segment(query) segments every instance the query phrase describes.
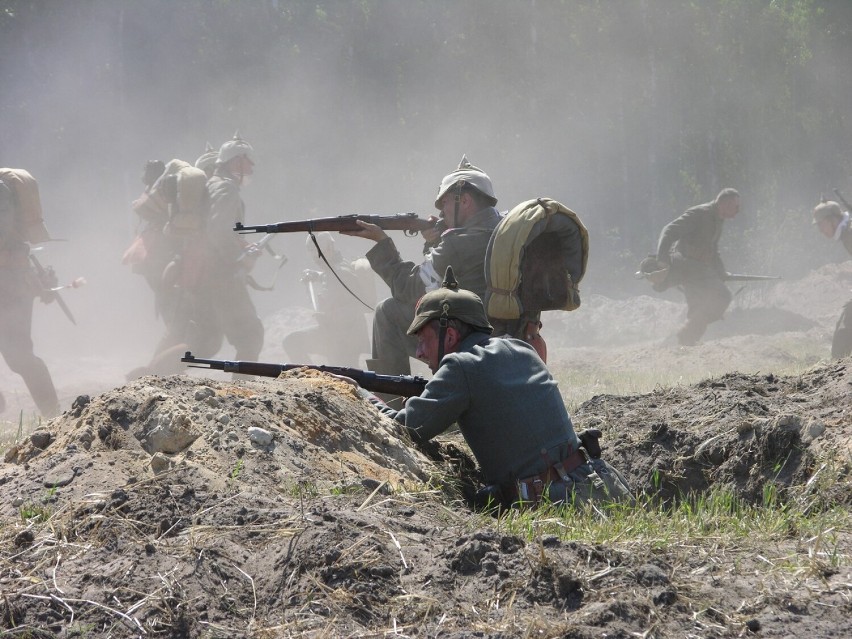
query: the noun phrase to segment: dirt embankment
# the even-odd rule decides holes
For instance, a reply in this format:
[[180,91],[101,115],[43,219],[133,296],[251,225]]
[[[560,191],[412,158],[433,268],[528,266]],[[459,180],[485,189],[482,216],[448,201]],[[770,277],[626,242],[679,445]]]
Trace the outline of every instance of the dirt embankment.
[[[852,635],[852,543],[847,525],[812,537],[795,530],[769,548],[708,538],[628,540],[616,536],[594,544],[507,530],[508,523],[472,513],[458,498],[458,476],[475,481],[475,470],[457,438],[442,442],[443,460],[417,450],[388,422],[343,385],[316,373],[291,374],[280,380],[181,377],[145,378],[120,386],[121,373],[139,362],[67,362],[53,371],[68,410],[7,450],[0,471],[0,634],[25,637],[242,637],[348,636],[473,637],[843,637]],[[576,428],[600,427],[606,456],[636,487],[671,503],[692,490],[702,495],[722,486],[746,502],[761,503],[767,495],[814,510],[835,506],[848,514],[852,423],[852,361],[826,362],[831,330],[852,283],[851,262],[826,267],[801,280],[739,293],[727,317],[695,348],[681,350],[666,343],[684,312],[678,296],[617,301],[589,295],[577,313],[547,316],[545,326],[553,369],[574,412]],[[267,320],[267,361],[279,361],[282,334],[305,322],[282,315]],[[652,391],[600,394],[610,376]],[[25,392],[8,393],[19,380],[10,374],[0,380],[8,398],[26,398]]]
[[[0,532],[0,627],[11,636],[170,637],[404,636],[421,637],[539,636],[544,637],[740,637],[754,630],[766,637],[840,637],[852,633],[849,564],[798,574],[772,568],[787,553],[808,552],[795,534],[777,548],[716,550],[712,540],[637,545],[613,539],[601,544],[578,543],[544,535],[531,541],[501,529],[494,519],[474,514],[441,488],[460,465],[433,461],[400,437],[395,425],[358,399],[349,387],[317,373],[299,373],[276,381],[148,377],[93,398],[79,398],[68,412],[8,451],[0,473],[0,504],[4,524]],[[849,505],[848,486],[820,484],[821,463],[848,464],[852,413],[852,361],[819,366],[796,378],[732,374],[705,382],[634,397],[598,396],[583,405],[575,416],[578,426],[604,429],[605,453],[638,489],[661,490],[664,497],[725,485],[746,499],[757,500],[769,481],[787,496]],[[838,531],[847,551],[849,531]]]

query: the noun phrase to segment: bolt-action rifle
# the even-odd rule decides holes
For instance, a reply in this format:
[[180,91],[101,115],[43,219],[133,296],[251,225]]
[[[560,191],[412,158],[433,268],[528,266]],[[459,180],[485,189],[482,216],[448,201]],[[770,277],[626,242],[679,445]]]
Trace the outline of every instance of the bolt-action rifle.
[[187,351],[181,361],[189,364],[190,367],[220,370],[224,372],[267,377],[277,377],[284,371],[302,368],[307,368],[350,378],[363,388],[371,392],[406,397],[417,396],[422,393],[427,383],[426,379],[418,376],[400,375],[383,375],[355,368],[328,366],[324,365],[282,364],[247,361],[235,361],[204,359],[194,357],[191,352]]
[[758,281],[781,280],[780,276],[757,275],[732,273],[726,273],[723,279],[726,281]]
[[320,232],[325,231],[355,231],[362,230],[355,220],[359,220],[376,225],[385,230],[403,230],[406,235],[413,236],[419,232],[435,227],[435,221],[420,218],[413,212],[385,216],[377,215],[359,215],[355,214],[278,223],[274,224],[247,226],[237,221],[233,230],[241,234],[254,233]]

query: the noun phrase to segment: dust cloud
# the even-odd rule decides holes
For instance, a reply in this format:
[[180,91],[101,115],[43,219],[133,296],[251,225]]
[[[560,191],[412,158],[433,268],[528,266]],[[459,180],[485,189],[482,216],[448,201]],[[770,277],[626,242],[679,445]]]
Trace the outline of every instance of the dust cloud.
[[[721,187],[733,186],[743,193],[743,215],[728,226],[722,241],[729,270],[756,270],[796,278],[825,262],[845,259],[808,227],[807,215],[822,189],[852,186],[847,167],[819,164],[817,148],[829,135],[802,138],[808,167],[783,154],[781,143],[749,131],[772,104],[785,98],[789,86],[768,84],[754,91],[760,68],[740,73],[694,66],[710,55],[693,36],[697,29],[709,40],[737,42],[727,60],[740,69],[766,62],[772,80],[784,75],[760,56],[759,46],[775,37],[770,27],[746,44],[715,15],[712,2],[698,9],[658,0],[608,7],[589,2],[290,2],[270,0],[249,3],[96,0],[49,3],[5,1],[0,6],[3,123],[0,127],[0,165],[26,168],[39,180],[47,225],[56,241],[42,247],[39,258],[57,269],[61,284],[83,275],[89,284],[64,294],[78,325],[71,325],[56,306],[36,304],[33,333],[36,349],[52,370],[65,409],[76,394],[122,383],[126,372],[148,360],[162,329],[145,282],[120,262],[137,226],[129,204],[142,191],[140,176],[145,160],[179,158],[194,162],[209,142],[217,148],[237,131],[256,149],[256,174],[243,191],[248,225],[354,213],[431,215],[440,177],[454,169],[463,154],[492,177],[501,211],[535,196],[553,197],[577,211],[593,235],[585,292],[623,298],[651,292],[631,277],[638,261],[654,248],[660,227],[690,206],[711,199]],[[310,322],[310,299],[298,276],[313,265],[301,234],[276,237],[271,245],[289,260],[276,275],[276,264],[262,257],[255,274],[261,284],[275,279],[275,291],[254,294],[258,309],[269,328],[262,358],[280,358],[282,332]],[[837,79],[828,48],[817,51],[825,76],[806,76],[808,95]],[[28,402],[19,379],[3,368],[0,382],[11,406]],[[337,247],[350,258],[365,254],[371,242],[340,236]],[[418,260],[422,243],[399,235],[394,238],[405,259]],[[833,145],[850,140],[849,126],[832,132]],[[713,137],[722,122],[741,138]],[[378,299],[388,291],[377,281]]]

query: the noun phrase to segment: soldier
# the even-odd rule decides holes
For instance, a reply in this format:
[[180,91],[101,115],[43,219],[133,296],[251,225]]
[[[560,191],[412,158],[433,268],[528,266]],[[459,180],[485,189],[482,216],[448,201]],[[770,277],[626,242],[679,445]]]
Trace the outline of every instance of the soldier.
[[661,269],[669,269],[664,283],[654,286],[658,291],[672,286],[681,286],[687,303],[687,321],[677,334],[678,343],[683,346],[693,345],[698,342],[709,324],[722,318],[733,297],[725,284],[726,270],[719,254],[718,245],[724,221],[735,217],[740,209],[740,197],[736,189],[726,188],[719,192],[714,201],[692,207],[665,227],[662,231],[658,242],[656,258]]
[[163,284],[162,275],[166,266],[173,257],[177,248],[175,239],[164,234],[164,229],[168,221],[168,203],[158,190],[159,182],[166,169],[165,163],[159,159],[146,162],[141,178],[145,187],[143,193],[132,204],[132,208],[139,218],[139,227],[135,238],[122,257],[122,263],[131,267],[132,271],[143,277],[154,295],[155,316],[165,318],[169,312],[173,295]]
[[[839,204],[833,201],[823,201],[813,210],[813,223],[825,237],[841,242],[848,253],[852,256],[852,228],[849,211],[843,212]],[[852,299],[844,307],[837,323],[832,342],[831,357],[838,358],[849,356],[852,352]]]
[[472,165],[463,157],[457,169],[443,178],[434,205],[441,213],[436,232],[423,233],[429,243],[425,248],[425,260],[419,264],[402,260],[393,240],[378,226],[359,221],[362,231],[342,233],[372,239],[376,244],[366,255],[373,269],[390,288],[392,297],[383,300],[376,306],[372,334],[372,359],[368,360],[368,368],[381,374],[410,374],[409,357],[415,355],[416,339],[405,331],[413,319],[415,303],[423,294],[440,287],[441,277],[447,266],[452,266],[457,275],[460,286],[483,297],[486,289],[484,262],[486,250],[492,233],[500,220],[491,179],[484,171]]
[[199,274],[200,307],[194,318],[198,323],[197,345],[193,343],[193,350],[210,356],[218,352],[224,337],[236,348],[235,358],[239,360],[257,360],[263,345],[264,329],[248,290],[248,276],[260,252],[255,245],[246,243],[233,229],[235,222],[245,222],[245,207],[240,194],[241,188],[253,174],[253,147],[236,133],[234,138],[223,144],[219,151],[213,175],[207,183],[210,210],[205,230],[205,266]]
[[[244,221],[244,206],[239,189],[253,172],[252,147],[237,134],[216,152],[213,173],[205,187],[202,181],[203,200],[198,207],[199,219],[188,229],[178,231],[180,239],[179,249],[161,274],[164,289],[172,292],[174,302],[166,320],[167,329],[148,365],[133,370],[126,376],[130,379],[146,374],[174,374],[185,370],[179,359],[187,349],[209,358],[219,350],[225,338],[236,347],[236,359],[256,360],[262,347],[264,330],[247,289],[247,277],[259,253],[253,245],[248,245],[232,230],[236,221]],[[211,155],[209,150],[196,161],[196,167],[208,172]]]
[[43,360],[34,354],[31,334],[33,303],[36,296],[46,303],[55,300],[55,294],[50,290],[57,282],[41,282],[32,268],[29,243],[48,241],[49,235],[43,224],[36,182],[28,172],[20,169],[0,169],[0,352],[11,370],[22,377],[41,415],[49,419],[59,413],[58,397],[50,374]]
[[317,354],[326,357],[329,363],[345,366],[359,367],[361,354],[370,352],[364,304],[375,304],[375,285],[372,279],[374,275],[365,259],[347,261],[337,249],[332,235],[326,231],[315,235],[320,249],[339,278],[351,292],[346,291],[331,273],[327,272],[327,267],[320,257],[310,235],[306,240],[306,247],[320,270],[306,269],[301,279],[308,289],[314,311],[315,326],[292,332],[285,337],[283,343],[289,362],[314,363],[309,354]]
[[207,175],[208,179],[212,177],[215,170],[216,162],[218,158],[218,151],[208,142],[206,145],[205,152],[200,156],[197,159],[194,166],[204,171]]
[[[434,374],[421,395],[409,398],[402,410],[396,411],[380,406],[382,411],[403,425],[415,441],[426,441],[440,434],[456,422],[477,460],[487,484],[480,496],[491,496],[505,506],[519,501],[536,504],[543,500],[551,503],[629,498],[630,492],[625,480],[608,464],[600,459],[599,430],[576,434],[556,383],[531,345],[515,338],[491,338],[492,329],[480,298],[470,291],[459,290],[452,269],[448,268],[443,286],[425,295],[417,304],[415,316],[407,332],[417,340],[416,356],[427,363]],[[358,394],[376,403],[376,399],[361,388]]]

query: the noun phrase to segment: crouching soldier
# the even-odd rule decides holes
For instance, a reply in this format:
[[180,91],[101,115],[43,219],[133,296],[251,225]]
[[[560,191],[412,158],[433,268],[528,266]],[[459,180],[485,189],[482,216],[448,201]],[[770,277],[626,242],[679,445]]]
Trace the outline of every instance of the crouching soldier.
[[491,337],[492,329],[480,298],[470,291],[459,290],[450,266],[442,287],[424,295],[418,303],[408,333],[417,337],[416,356],[431,367],[433,375],[421,395],[409,398],[402,410],[381,409],[405,427],[415,441],[426,441],[442,433],[456,422],[477,460],[488,485],[480,494],[492,496],[504,506],[519,502],[534,505],[544,500],[553,503],[592,500],[618,500],[630,498],[630,491],[624,478],[601,458],[596,439],[598,432],[588,431],[587,448],[575,432],[556,383],[543,362],[529,344],[517,339]]

